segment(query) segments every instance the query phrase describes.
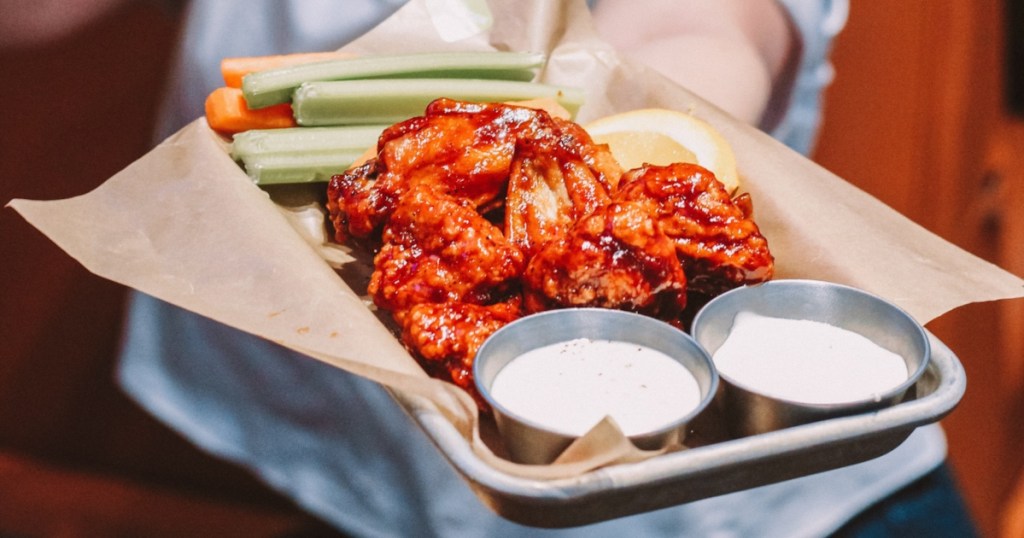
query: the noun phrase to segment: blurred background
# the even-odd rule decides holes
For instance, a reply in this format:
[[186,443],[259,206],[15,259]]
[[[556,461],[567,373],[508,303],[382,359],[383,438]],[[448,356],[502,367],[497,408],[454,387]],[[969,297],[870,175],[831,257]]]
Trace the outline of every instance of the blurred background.
[[[126,290],[88,273],[7,208],[0,212],[0,477],[0,536],[219,535],[269,536],[327,534],[325,528],[239,468],[211,458],[134,406],[117,388],[112,377]],[[849,22],[833,50],[837,79],[827,95],[826,118],[815,160],[951,242],[1019,275],[1024,275],[1024,4],[1021,0],[908,0],[901,2],[853,2]],[[55,199],[86,193],[149,149],[154,114],[180,20],[158,2],[133,2],[110,12],[86,28],[55,43],[23,49],[0,48],[0,102],[4,103],[0,133],[0,203],[14,198]],[[950,458],[973,514],[985,536],[1024,537],[1024,300],[968,305],[928,325],[958,355],[968,372],[968,391],[960,406],[943,423],[950,439]]]

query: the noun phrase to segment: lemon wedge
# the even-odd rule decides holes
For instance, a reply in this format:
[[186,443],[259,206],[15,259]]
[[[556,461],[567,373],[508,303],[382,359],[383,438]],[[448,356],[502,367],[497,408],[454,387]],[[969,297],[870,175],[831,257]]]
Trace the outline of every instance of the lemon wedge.
[[733,193],[738,189],[739,181],[735,156],[729,144],[710,124],[689,114],[671,110],[654,108],[635,110],[598,119],[584,126],[595,142],[606,144],[624,169],[638,168],[644,164],[664,165],[676,162],[687,162],[701,165],[714,173],[717,179],[724,184],[728,192]]

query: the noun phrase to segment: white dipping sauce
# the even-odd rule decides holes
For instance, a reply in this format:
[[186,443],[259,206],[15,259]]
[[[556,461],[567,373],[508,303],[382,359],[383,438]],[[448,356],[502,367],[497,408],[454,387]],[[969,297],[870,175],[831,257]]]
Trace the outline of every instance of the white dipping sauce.
[[763,394],[804,403],[825,404],[875,399],[908,379],[907,365],[902,357],[885,349],[859,334],[821,322],[768,317],[750,312],[741,312],[736,315],[733,326],[726,340],[712,356],[718,371],[738,384]]
[[615,341],[582,338],[533,349],[513,359],[499,371],[492,383],[491,392],[493,399],[510,412],[539,425],[569,435],[582,435],[607,416],[611,416],[626,436],[651,432],[682,418],[700,403],[700,389],[694,376],[678,361],[661,352],[637,344]]

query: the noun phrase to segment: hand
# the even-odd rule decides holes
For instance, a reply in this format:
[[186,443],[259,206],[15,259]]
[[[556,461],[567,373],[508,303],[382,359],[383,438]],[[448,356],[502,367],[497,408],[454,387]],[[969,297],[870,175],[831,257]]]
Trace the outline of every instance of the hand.
[[798,36],[783,7],[773,0],[600,0],[594,10],[595,23],[601,36],[628,56],[645,64],[742,120],[757,125],[777,114],[766,114],[774,96],[788,94],[801,45]]

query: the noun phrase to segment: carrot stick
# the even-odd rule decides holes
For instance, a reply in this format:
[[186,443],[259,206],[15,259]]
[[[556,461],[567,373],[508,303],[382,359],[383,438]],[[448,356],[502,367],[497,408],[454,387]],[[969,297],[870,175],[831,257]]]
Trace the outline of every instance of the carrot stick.
[[285,103],[254,110],[248,108],[241,90],[237,88],[222,87],[215,90],[207,97],[205,104],[206,119],[211,128],[224,135],[228,135],[252,129],[296,127],[290,104]]
[[278,55],[228,58],[223,59],[221,63],[221,70],[226,86],[234,88],[240,88],[242,79],[248,73],[304,63],[351,57],[353,54],[337,52],[305,52],[299,53]]

